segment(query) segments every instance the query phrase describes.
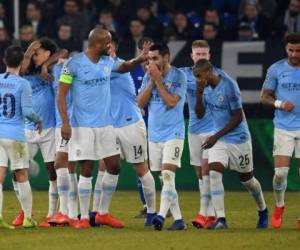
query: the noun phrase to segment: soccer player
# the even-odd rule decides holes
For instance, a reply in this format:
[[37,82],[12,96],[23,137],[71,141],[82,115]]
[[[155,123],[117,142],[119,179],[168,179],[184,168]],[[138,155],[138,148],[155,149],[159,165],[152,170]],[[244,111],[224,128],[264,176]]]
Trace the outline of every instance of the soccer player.
[[[66,61],[67,53],[63,53],[60,57],[57,63],[53,66],[52,73],[54,78],[53,83],[53,87],[56,101],[55,102],[56,126],[55,136],[56,146],[56,150],[55,167],[57,175],[57,184],[59,199],[59,212],[54,215],[48,222],[52,225],[60,225],[71,224],[78,220],[77,183],[76,166],[76,162],[68,162],[68,146],[69,140],[64,140],[61,136],[61,127],[62,123],[59,112],[57,104],[57,95],[59,84],[59,80],[63,65]],[[67,100],[67,113],[70,118],[72,114],[72,107],[71,98],[68,93]]]
[[[110,111],[111,100],[110,85],[110,79],[111,71],[115,70],[119,72],[127,72],[133,69],[139,63],[146,60],[149,45],[145,47],[144,52],[138,57],[129,61],[119,62],[115,62],[111,57],[107,56],[110,48],[111,40],[111,36],[109,32],[103,29],[95,28],[90,32],[88,40],[88,47],[86,51],[76,55],[66,62],[60,78],[60,84],[58,94],[58,104],[62,122],[61,132],[63,139],[68,140],[72,137],[69,143],[69,161],[79,161],[80,169],[80,176],[78,186],[79,200],[80,204],[81,220],[73,225],[76,228],[89,228],[89,211],[90,198],[92,187],[92,168],[94,160],[103,159],[106,165],[106,171],[102,179],[102,190],[99,209],[100,213],[96,214],[96,222],[100,224],[107,225],[117,228],[124,227],[124,224],[112,216],[108,211],[112,196],[116,188],[120,170],[119,157],[119,150],[116,140],[116,136]],[[67,113],[66,102],[66,96],[70,89],[73,108],[73,112],[71,118],[71,127]]]
[[184,141],[184,124],[183,109],[185,98],[187,84],[185,74],[180,70],[170,65],[170,54],[168,46],[164,44],[155,44],[150,47],[148,60],[147,73],[144,78],[140,93],[137,98],[138,103],[141,109],[148,105],[149,114],[148,117],[148,133],[149,149],[150,169],[153,171],[162,171],[163,186],[161,193],[160,211],[156,217],[152,221],[155,230],[161,230],[163,226],[168,210],[170,209],[175,220],[169,230],[183,230],[187,227],[183,220],[179,206],[178,197],[175,185],[175,171],[181,164],[181,158]]
[[[41,222],[39,226],[44,227],[49,227],[48,221],[56,212],[58,201],[58,196],[56,178],[56,173],[54,168],[55,150],[55,114],[54,95],[52,87],[52,81],[42,79],[40,74],[48,68],[43,65],[57,50],[57,47],[53,41],[47,38],[43,38],[36,41],[31,44],[25,53],[21,67],[21,71],[20,71],[24,78],[28,80],[32,89],[33,110],[40,116],[43,123],[43,129],[41,133],[38,132],[32,122],[26,120],[25,127],[25,136],[28,144],[29,156],[31,162],[40,148],[48,172],[49,182],[49,206],[48,213],[45,219]],[[14,226],[19,224],[23,215],[21,212],[13,222]]]
[[[273,179],[273,189],[274,191],[276,204],[271,223],[274,228],[281,228],[282,220],[285,204],[284,198],[287,185],[287,179],[290,161],[294,151],[296,159],[300,158],[300,146],[299,142],[300,134],[300,115],[299,111],[300,75],[299,71],[300,65],[300,33],[291,33],[285,37],[287,57],[271,65],[267,72],[266,78],[262,88],[261,101],[264,105],[275,108],[274,127],[274,141],[273,154],[275,167],[275,171]],[[298,221],[298,228],[300,231],[300,218]]]
[[28,228],[34,227],[38,224],[32,219],[32,193],[29,181],[28,180],[28,174],[27,170],[29,166],[29,160],[27,144],[25,143],[24,126],[24,120],[25,118],[34,123],[38,130],[41,130],[41,122],[37,114],[33,111],[32,107],[31,90],[29,82],[19,76],[20,66],[24,56],[24,54],[21,47],[15,46],[10,46],[5,52],[4,60],[7,67],[6,72],[0,75],[0,226],[11,229],[15,228],[7,224],[2,218],[3,193],[2,186],[5,179],[6,171],[8,164],[8,160],[10,160],[11,167],[13,174],[14,183],[17,197],[21,205],[24,214],[22,222],[23,227]]
[[214,72],[212,64],[207,60],[201,59],[196,62],[193,71],[197,82],[195,111],[200,119],[204,116],[207,111],[210,110],[214,126],[214,133],[203,143],[202,148],[208,149],[208,154],[210,182],[212,202],[216,213],[217,219],[214,224],[209,225],[207,229],[226,229],[227,225],[225,217],[224,202],[224,189],[222,181],[222,176],[225,168],[229,168],[238,172],[240,177],[240,181],[254,198],[257,205],[259,218],[256,227],[259,228],[267,228],[268,224],[268,211],[265,202],[260,184],[253,174],[253,164],[251,138],[243,111],[239,88],[236,82],[227,75],[219,72]]
[[[211,201],[208,156],[207,150],[203,150],[201,146],[208,137],[212,135],[213,127],[213,120],[212,122],[210,111],[206,112],[202,119],[198,119],[196,112],[195,114],[196,94],[196,80],[193,74],[193,67],[186,67],[182,69],[186,75],[187,79],[187,98],[189,109],[189,131],[188,136],[190,156],[190,163],[195,169],[199,181],[200,201],[200,209],[196,217],[192,221],[193,225],[198,228],[205,228],[215,222],[215,213]],[[210,49],[206,40],[195,40],[192,44],[192,50],[191,57],[194,63],[195,64],[200,59],[210,60]],[[213,70],[221,70],[215,68]]]
[[[133,164],[137,175],[142,185],[147,211],[145,226],[151,226],[152,219],[156,214],[155,181],[148,167],[147,160],[147,135],[145,123],[142,117],[141,111],[137,104],[134,83],[130,74],[130,73],[121,74],[113,71],[110,78],[111,98],[111,110],[113,122],[117,137],[117,141],[121,150],[122,158],[126,159],[127,162]],[[97,211],[99,206],[101,191],[101,180],[104,174],[104,171],[99,171],[95,187],[93,207],[93,211]],[[121,63],[123,60],[116,56],[119,41],[115,33],[111,32],[112,40],[110,51],[110,55],[116,62]],[[106,164],[101,161],[99,170],[101,170],[101,164]]]

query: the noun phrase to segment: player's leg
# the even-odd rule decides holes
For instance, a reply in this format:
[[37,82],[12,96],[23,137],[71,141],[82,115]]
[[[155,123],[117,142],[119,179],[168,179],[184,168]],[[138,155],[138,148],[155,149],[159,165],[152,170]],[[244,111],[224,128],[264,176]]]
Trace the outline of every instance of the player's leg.
[[229,144],[228,149],[230,152],[230,160],[231,164],[230,168],[239,172],[241,182],[245,187],[254,199],[256,203],[258,210],[258,217],[259,215],[258,221],[256,227],[262,229],[268,227],[268,211],[259,181],[254,177],[253,172],[253,161],[251,139],[246,142],[241,144]]
[[93,203],[92,210],[89,214],[90,225],[95,227],[100,225],[96,223],[96,216],[98,212],[99,204],[100,206],[100,201],[102,190],[102,180],[106,170],[106,168],[104,160],[99,160],[98,172],[97,177],[94,188],[93,195]]
[[[155,230],[161,230],[169,208],[171,212],[174,219],[174,221],[169,230],[183,230],[187,228],[186,224],[184,223],[179,205],[177,192],[175,184],[175,173],[177,168],[181,166],[181,159],[183,148],[183,140],[171,140],[161,144],[153,143],[149,144],[149,149],[150,159],[152,159],[150,155],[156,152],[161,153],[162,161],[161,165],[163,184],[161,195],[160,209],[158,215],[154,218],[152,222]],[[154,170],[158,168],[153,165]],[[157,160],[156,165],[160,162]]]
[[244,173],[240,173],[240,180],[241,182],[249,192],[254,199],[256,203],[258,210],[258,221],[256,227],[260,229],[263,229],[268,227],[268,211],[262,191],[259,181],[254,177],[253,172]]
[[14,229],[14,226],[9,225],[3,218],[3,184],[5,180],[6,172],[8,161],[8,157],[4,147],[1,144],[1,138],[0,140],[0,228]]
[[[72,137],[69,143],[69,162],[78,162],[80,167],[80,175],[78,183],[78,194],[79,198],[80,210],[81,217],[79,221],[73,221],[75,222],[70,224],[77,229],[86,228],[90,228],[89,219],[89,212],[90,200],[92,189],[92,175],[93,161],[97,159],[96,151],[95,147],[96,135],[96,128],[79,128],[72,128]],[[70,188],[69,197],[72,191],[72,182],[70,179]],[[68,216],[72,219],[73,216]]]
[[[30,139],[31,142],[27,142],[28,153],[29,157],[29,167],[31,167],[32,163],[33,161],[34,163],[34,158],[38,151],[39,147],[37,143],[35,143],[35,138],[34,138],[36,135],[35,131],[27,131],[25,130],[26,139],[27,141]],[[24,211],[21,211],[12,222],[12,225],[16,226],[20,226],[23,224],[24,216]],[[21,204],[18,187],[19,186],[16,179],[15,175],[12,172],[12,181],[14,190],[17,198],[20,203]]]
[[214,221],[214,212],[211,201],[210,194],[209,168],[207,159],[208,157],[207,150],[203,150],[200,148],[210,134],[193,134],[189,133],[188,140],[189,140],[190,162],[191,165],[194,166],[195,172],[198,179],[200,197],[200,207],[196,217],[192,221],[193,225],[198,228],[202,228],[206,227],[207,222],[209,224]]
[[119,155],[114,155],[112,156],[106,157],[102,160],[104,160],[106,166],[106,170],[103,176],[102,181],[102,188],[100,200],[99,205],[98,212],[96,216],[96,223],[110,226],[114,228],[120,228],[125,227],[123,223],[115,218],[109,213],[109,209],[112,198],[117,186],[120,170]]
[[78,219],[78,185],[76,169],[76,162],[72,161],[69,161],[68,163],[69,179],[69,184],[68,203],[68,210],[69,224],[71,225],[75,223],[73,222],[77,223]]
[[290,159],[293,153],[295,145],[295,141],[293,136],[291,132],[280,129],[275,128],[274,133],[274,148],[273,152],[274,162],[275,167],[273,181],[273,188],[275,199],[276,205],[272,217],[271,223],[274,228],[280,228],[282,223],[282,219],[285,206],[284,197],[285,199],[285,193],[287,186],[287,180],[289,169]]
[[137,182],[136,180],[137,185],[137,188],[139,195],[140,200],[143,206],[143,208],[133,217],[138,219],[141,218],[146,218],[147,214],[147,207],[146,203],[145,196],[141,181],[140,182],[140,178],[137,177]]
[[15,178],[18,188],[19,195],[19,199],[24,215],[23,224],[22,222],[23,227],[28,228],[34,227],[38,224],[33,220],[32,215],[32,193],[28,177],[29,160],[27,144],[25,143],[7,140],[6,147],[7,151],[11,164],[11,169]]
[[145,226],[151,226],[152,219],[156,214],[156,203],[155,186],[155,182],[153,177],[148,167],[147,160],[148,159],[147,152],[147,137],[145,124],[143,120],[136,123],[116,129],[118,139],[121,151],[121,156],[129,163],[133,163],[135,171],[141,183],[143,192],[145,199],[147,210],[147,215],[146,217]]
[[229,159],[227,148],[225,143],[218,141],[213,147],[208,150],[209,173],[210,181],[210,186],[211,198],[212,202],[216,215],[216,221],[212,224],[207,227],[209,229],[226,229],[227,227],[225,212],[224,201],[224,188],[222,180],[223,172],[228,165]]
[[97,177],[94,188],[93,197],[93,205],[92,212],[97,212],[99,207],[101,194],[102,192],[102,180],[105,173],[106,168],[104,160],[100,160],[99,163],[99,165]]
[[208,161],[208,152],[206,149],[203,153],[203,158],[201,162],[202,182],[202,193],[204,197],[203,202],[203,204],[201,204],[201,208],[203,205],[204,209],[204,212],[202,213],[206,213],[206,221],[205,225],[206,229],[207,227],[215,222],[216,216],[214,208],[212,204],[211,194],[210,185],[209,166]]
[[68,160],[68,154],[63,152],[56,152],[55,167],[57,175],[57,187],[59,198],[59,212],[58,212],[50,219],[49,223],[51,224],[55,224],[59,225],[68,224],[69,219],[68,218],[68,204],[69,182]]
[[147,214],[145,224],[145,226],[151,226],[153,217],[156,215],[156,200],[155,183],[154,179],[148,167],[147,162],[142,162],[144,163],[136,163],[134,164],[134,168],[142,185],[144,195],[146,203],[147,209]]
[[95,220],[97,224],[101,224],[110,226],[116,228],[120,228],[125,227],[123,223],[112,216],[109,212],[109,208],[112,198],[117,186],[120,170],[121,167],[119,162],[120,158],[119,153],[120,152],[119,147],[116,141],[116,132],[112,126],[108,126],[101,128],[97,128],[97,141],[96,147],[97,157],[104,160],[106,166],[106,170],[103,176],[102,181],[102,189],[98,211]]
[[50,224],[59,225],[68,224],[69,220],[68,215],[68,196],[70,184],[69,183],[68,159],[68,145],[69,141],[64,140],[61,136],[61,132],[60,128],[56,128],[55,133],[56,153],[54,166],[56,171],[57,177],[57,187],[59,199],[59,211],[51,218],[49,222]]
[[48,175],[49,182],[48,197],[49,198],[48,202],[48,212],[46,218],[38,225],[41,227],[48,227],[50,226],[49,222],[52,217],[56,214],[58,206],[58,199],[57,178],[56,171],[54,165],[56,149],[55,138],[55,128],[50,128],[48,129],[44,129],[39,136],[39,142],[38,144],[41,151]]

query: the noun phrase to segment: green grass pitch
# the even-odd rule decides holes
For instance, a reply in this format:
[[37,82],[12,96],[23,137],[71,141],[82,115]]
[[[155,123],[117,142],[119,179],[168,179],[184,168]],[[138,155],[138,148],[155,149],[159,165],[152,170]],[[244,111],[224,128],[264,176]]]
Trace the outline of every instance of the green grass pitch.
[[[15,249],[21,250],[34,249],[63,249],[67,250],[76,249],[88,250],[93,249],[110,250],[137,249],[141,250],[152,249],[158,250],[162,249],[171,250],[179,249],[183,250],[196,249],[256,249],[273,249],[300,249],[300,233],[297,229],[297,220],[300,215],[300,201],[298,193],[294,192],[287,193],[286,200],[286,209],[282,228],[278,230],[270,228],[266,230],[256,230],[257,211],[253,201],[247,192],[226,192],[225,201],[228,224],[230,229],[223,231],[211,231],[194,228],[190,222],[199,207],[199,196],[197,192],[179,192],[180,204],[184,218],[188,225],[188,231],[170,232],[164,229],[171,224],[172,220],[168,219],[165,224],[163,231],[159,232],[143,227],[143,220],[132,218],[140,208],[137,192],[131,191],[119,191],[114,195],[111,210],[112,214],[125,222],[125,229],[112,229],[107,227],[93,228],[85,230],[77,230],[65,227],[61,228],[55,227],[47,229],[42,228],[7,230],[0,228],[0,249],[6,250]],[[4,218],[9,222],[19,212],[19,206],[13,192],[4,191]],[[34,191],[34,217],[39,221],[46,215],[48,197],[46,192],[40,192]],[[270,191],[265,193],[269,209],[273,211],[273,195]]]

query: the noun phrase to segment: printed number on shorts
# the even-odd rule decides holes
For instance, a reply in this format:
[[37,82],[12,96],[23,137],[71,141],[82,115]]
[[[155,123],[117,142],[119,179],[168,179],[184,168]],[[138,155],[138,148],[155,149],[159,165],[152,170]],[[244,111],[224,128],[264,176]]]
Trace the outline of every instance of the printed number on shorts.
[[134,151],[134,155],[135,159],[139,159],[141,157],[143,152],[142,151],[142,146],[141,145],[139,146],[133,146]]
[[60,147],[60,148],[64,148],[68,143],[69,141],[62,138],[61,140]]
[[174,157],[177,158],[179,157],[180,153],[180,148],[179,147],[175,147]]
[[0,106],[2,106],[2,113],[0,113],[0,116],[3,116],[7,118],[13,118],[15,114],[16,104],[15,96],[14,95],[10,93],[6,93],[2,97],[0,93]]
[[247,166],[248,164],[249,166],[250,160],[249,156],[250,155],[247,154],[239,156],[239,159],[240,163],[239,164],[241,168],[242,166],[242,168]]

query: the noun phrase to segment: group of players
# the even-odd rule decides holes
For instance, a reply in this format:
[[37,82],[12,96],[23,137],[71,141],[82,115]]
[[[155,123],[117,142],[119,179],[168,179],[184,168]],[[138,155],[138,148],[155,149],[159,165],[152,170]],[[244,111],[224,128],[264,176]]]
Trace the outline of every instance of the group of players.
[[[180,166],[184,140],[184,122],[183,109],[186,98],[189,106],[189,134],[190,162],[199,178],[200,210],[191,223],[197,228],[220,229],[227,228],[224,203],[223,171],[227,168],[238,171],[241,182],[253,197],[258,207],[257,228],[268,228],[268,212],[260,184],[253,174],[253,163],[251,137],[243,111],[239,87],[230,76],[210,63],[210,52],[208,43],[203,40],[193,41],[191,57],[194,63],[191,67],[177,68],[170,65],[170,51],[166,44],[154,44],[148,39],[141,40],[139,56],[127,62],[117,57],[118,40],[116,34],[97,28],[90,32],[86,51],[67,58],[66,50],[58,50],[51,40],[43,38],[32,43],[24,54],[20,48],[15,46],[9,47],[5,53],[6,72],[0,75],[0,226],[7,228],[15,228],[4,221],[2,217],[3,193],[2,189],[9,158],[13,175],[13,187],[23,210],[11,224],[15,226],[34,227],[38,224],[32,217],[32,195],[27,170],[30,162],[40,148],[49,176],[49,210],[45,219],[40,224],[41,228],[53,225],[69,225],[78,229],[100,224],[116,228],[124,228],[124,223],[111,215],[109,211],[112,196],[116,189],[120,170],[120,156],[133,165],[141,185],[146,208],[145,225],[161,231],[169,210],[175,220],[169,230],[183,230],[187,227],[182,217],[175,185],[175,172]],[[276,63],[269,68],[261,96],[263,103],[276,109],[274,122],[275,126],[274,147],[275,173],[273,183],[276,205],[272,218],[272,226],[280,229],[284,208],[284,195],[286,188],[290,157],[295,149],[296,159],[300,153],[298,144],[300,117],[296,103],[300,84],[300,72],[300,34],[291,34],[286,37],[286,47],[288,58]],[[156,212],[156,200],[155,183],[151,171],[161,171],[162,186],[159,212]],[[130,72],[139,65],[141,70],[142,82],[137,97]],[[98,175],[95,183],[92,212],[89,211],[92,188],[92,167],[95,160],[100,160]],[[146,128],[142,113],[148,107],[148,123]],[[76,163],[80,166],[80,176],[77,184]],[[79,198],[80,217],[77,208],[78,198]]]

